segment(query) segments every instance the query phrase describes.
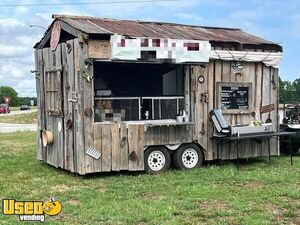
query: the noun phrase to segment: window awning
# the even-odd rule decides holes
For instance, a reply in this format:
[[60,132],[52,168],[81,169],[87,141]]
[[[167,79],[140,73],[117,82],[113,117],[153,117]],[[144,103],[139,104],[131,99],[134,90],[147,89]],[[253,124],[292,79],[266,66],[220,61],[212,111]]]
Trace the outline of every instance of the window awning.
[[235,61],[256,62],[261,62],[265,64],[267,66],[271,66],[275,68],[278,68],[280,62],[283,55],[282,52],[262,52],[242,51],[221,50],[212,50],[210,54],[210,58],[213,59],[218,59],[226,61]]

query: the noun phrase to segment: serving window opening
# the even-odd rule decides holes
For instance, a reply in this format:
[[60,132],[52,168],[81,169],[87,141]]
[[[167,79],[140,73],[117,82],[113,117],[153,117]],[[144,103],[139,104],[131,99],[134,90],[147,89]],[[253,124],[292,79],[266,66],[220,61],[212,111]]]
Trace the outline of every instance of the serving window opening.
[[186,111],[185,94],[185,74],[183,65],[169,64],[132,63],[99,62],[94,62],[95,116],[95,122],[112,121],[120,122],[125,121],[158,120],[176,120],[177,115],[181,114]]

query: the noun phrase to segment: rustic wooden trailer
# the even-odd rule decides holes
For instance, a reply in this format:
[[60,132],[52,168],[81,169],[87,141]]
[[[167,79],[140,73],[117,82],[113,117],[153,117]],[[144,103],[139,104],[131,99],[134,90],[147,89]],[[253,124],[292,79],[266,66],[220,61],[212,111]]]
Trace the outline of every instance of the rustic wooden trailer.
[[[144,170],[155,173],[167,170],[172,160],[178,168],[186,169],[201,166],[204,160],[225,159],[236,159],[236,149],[224,144],[221,152],[212,136],[214,127],[209,115],[211,109],[221,109],[230,124],[247,124],[254,120],[272,122],[274,130],[278,130],[278,65],[282,52],[281,46],[244,32],[239,29],[204,27],[166,23],[104,19],[89,17],[54,15],[54,20],[45,33],[43,38],[35,45],[36,85],[38,104],[38,119],[37,158],[57,167],[81,174],[124,170],[135,171]],[[240,158],[269,155],[265,142],[244,141],[240,147]],[[271,155],[279,155],[278,141],[271,141]],[[233,90],[238,90],[239,97],[227,93]],[[184,115],[177,117],[181,111]]]

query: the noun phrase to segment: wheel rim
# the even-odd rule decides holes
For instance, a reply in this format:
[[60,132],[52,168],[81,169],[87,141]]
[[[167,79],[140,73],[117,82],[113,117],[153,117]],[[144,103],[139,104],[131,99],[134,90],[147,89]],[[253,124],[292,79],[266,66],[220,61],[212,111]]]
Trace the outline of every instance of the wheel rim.
[[154,171],[160,171],[164,167],[166,159],[165,160],[165,155],[160,151],[155,151],[151,152],[148,158],[148,164],[150,169]]
[[197,164],[199,159],[198,154],[196,150],[192,148],[188,148],[183,152],[182,157],[182,161],[183,165],[187,168],[194,168]]

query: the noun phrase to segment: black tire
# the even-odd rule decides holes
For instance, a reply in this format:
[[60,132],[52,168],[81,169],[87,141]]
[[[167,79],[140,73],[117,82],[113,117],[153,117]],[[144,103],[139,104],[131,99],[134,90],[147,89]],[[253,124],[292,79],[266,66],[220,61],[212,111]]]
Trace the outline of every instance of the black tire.
[[[165,147],[161,146],[154,146],[147,148],[145,151],[144,158],[144,162],[145,172],[149,174],[158,174],[166,171],[169,169],[171,160],[170,155],[168,151]],[[151,160],[152,158],[152,162]]]
[[[174,165],[179,169],[181,169],[185,170],[197,168],[202,166],[203,164],[204,158],[202,150],[195,144],[191,143],[187,144],[184,144],[179,147],[175,152],[173,158]],[[182,156],[185,154],[187,156]],[[193,160],[194,158],[194,162]]]

